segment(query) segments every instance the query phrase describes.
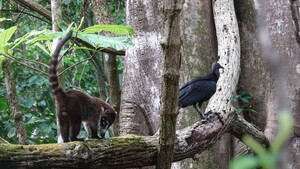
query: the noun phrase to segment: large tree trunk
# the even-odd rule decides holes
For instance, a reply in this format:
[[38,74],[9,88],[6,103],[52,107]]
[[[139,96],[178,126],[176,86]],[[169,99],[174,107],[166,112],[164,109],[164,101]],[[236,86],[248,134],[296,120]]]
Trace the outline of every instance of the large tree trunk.
[[[211,64],[218,59],[217,56],[217,43],[211,1],[186,0],[183,4],[183,7],[181,15],[181,37],[183,45],[183,53],[181,61],[180,76],[180,86],[193,79],[211,72]],[[220,144],[218,141],[216,144],[199,155],[176,163],[173,163],[172,168],[220,168],[219,161],[219,150]],[[181,109],[177,119],[177,128],[184,128],[200,120],[199,114],[191,106],[184,109]],[[206,104],[202,105],[205,109]]]
[[21,112],[16,91],[16,87],[13,75],[13,71],[11,65],[10,60],[6,59],[2,62],[2,68],[5,80],[7,94],[8,96],[8,103],[10,107],[11,113],[12,111],[12,116],[14,120],[15,125],[18,139],[20,144],[27,145],[28,143],[28,141],[25,127],[23,119],[23,113]]
[[[289,110],[292,112],[294,120],[293,131],[288,149],[289,150],[288,165],[291,168],[300,168],[300,159],[299,155],[300,151],[299,145],[300,139],[300,131],[299,126],[300,118],[299,114],[300,92],[300,85],[299,81],[300,77],[299,65],[300,61],[300,50],[299,19],[299,8],[300,2],[295,0],[285,1],[279,1],[267,0],[265,5],[266,9],[266,17],[270,35],[272,47],[279,54],[281,63],[286,75],[286,86],[285,91],[287,95],[287,98],[283,98],[280,90],[277,86],[280,104],[283,101],[287,103]],[[268,129],[270,125],[272,130],[273,122],[268,120],[276,116],[277,112],[268,112],[267,117],[267,124],[265,134]],[[280,87],[280,83],[276,81],[276,85]]]
[[[260,129],[264,130],[265,135],[271,140],[273,139],[277,132],[278,124],[278,111],[279,99],[276,86],[279,84],[274,83],[274,76],[270,71],[263,59],[258,42],[256,16],[257,10],[261,8],[261,4],[256,1],[247,1],[244,3],[236,1],[237,12],[239,17],[240,24],[242,55],[242,75],[240,80],[239,89],[240,91],[248,89],[254,98],[252,101],[253,108],[259,112],[257,115],[246,111],[245,118],[257,125]],[[298,154],[300,153],[299,138],[300,133],[299,126],[300,94],[299,90],[300,86],[299,82],[300,76],[299,65],[300,55],[299,20],[299,10],[298,12],[299,1],[280,1],[268,0],[264,2],[266,10],[264,16],[267,20],[267,24],[273,49],[280,55],[281,62],[287,76],[287,87],[286,89],[288,98],[283,98],[288,102],[289,110],[293,113],[294,123],[294,128],[289,147],[289,164],[290,168],[300,168],[300,159]]]
[[162,79],[161,77],[163,68],[162,51],[160,44],[161,36],[160,32],[161,26],[161,14],[159,10],[159,6],[158,1],[143,0],[131,1],[133,0],[128,0],[126,6],[126,15],[127,25],[134,27],[136,37],[132,39],[135,46],[127,49],[125,59],[125,65],[123,79],[123,83],[121,101],[120,124],[120,134],[123,135],[127,134],[148,135],[153,135],[158,130],[160,117],[159,112],[161,97]]
[[[61,30],[60,29],[58,25],[58,22],[62,21],[61,1],[62,0],[51,0],[51,4],[52,20],[52,28],[53,32],[57,32]],[[65,87],[65,78],[64,74],[60,74],[62,75],[58,76],[58,83],[59,83],[61,88],[64,89]],[[58,63],[57,68],[57,72],[58,74],[63,71],[64,68],[63,59]],[[58,143],[62,143],[63,142],[60,134],[60,129],[58,119],[57,121],[57,125]],[[59,39],[54,39],[53,42],[52,46],[53,51],[55,50],[58,43],[59,43]],[[57,109],[56,110],[57,112]]]

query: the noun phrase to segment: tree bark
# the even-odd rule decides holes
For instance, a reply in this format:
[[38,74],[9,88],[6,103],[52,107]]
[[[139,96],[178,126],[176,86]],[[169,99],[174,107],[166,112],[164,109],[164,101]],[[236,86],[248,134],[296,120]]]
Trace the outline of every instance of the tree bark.
[[[235,11],[233,0],[218,0],[212,2],[214,19],[216,30],[217,39],[218,45],[218,55],[220,58],[218,62],[225,68],[221,74],[217,84],[217,90],[213,97],[210,99],[205,112],[213,111],[214,112],[222,112],[222,110],[226,110],[228,113],[235,109],[231,102],[235,93],[239,78],[240,68],[240,43],[239,30],[237,21]],[[233,154],[232,149],[232,138],[228,135],[224,135],[219,144],[217,160],[218,162],[214,164],[215,167],[220,168],[227,168]],[[228,115],[224,113],[220,116],[225,116],[224,119]]]
[[175,1],[163,1],[163,13],[164,17],[162,39],[161,44],[163,51],[163,60],[164,64],[162,90],[162,103],[160,112],[161,116],[160,122],[159,137],[159,141],[157,158],[156,169],[170,169],[173,159],[173,153],[175,141],[176,123],[177,116],[179,80],[179,73],[181,61],[181,42],[179,34],[180,34],[180,14],[182,7],[181,1]]
[[7,94],[8,96],[8,103],[10,107],[16,128],[17,136],[20,144],[26,145],[29,144],[28,141],[25,127],[23,119],[23,114],[20,109],[20,108],[16,91],[16,87],[13,75],[13,71],[10,62],[10,60],[5,59],[2,63],[2,68],[5,80]]
[[[180,73],[180,86],[193,79],[211,72],[211,65],[213,62],[218,60],[217,55],[217,41],[215,31],[211,1],[185,0],[183,4],[183,8],[181,14],[181,37],[183,45]],[[220,144],[218,142],[213,146],[199,155],[173,164],[172,163],[172,168],[220,168],[225,166],[220,167],[218,157]],[[184,128],[200,120],[199,114],[191,106],[180,110],[177,120],[177,128]],[[201,107],[205,108],[206,104],[205,102]]]
[[[252,114],[245,118],[250,121],[255,123],[260,129],[264,130],[265,135],[271,140],[275,137],[278,129],[278,111],[281,100],[287,101],[288,109],[293,113],[294,123],[293,133],[289,142],[288,151],[288,159],[287,166],[290,168],[300,168],[299,147],[299,105],[300,100],[299,83],[299,48],[300,41],[299,34],[299,12],[297,8],[299,1],[289,0],[291,1],[275,1],[271,0],[259,1],[236,1],[237,11],[239,17],[241,37],[242,59],[242,72],[239,86],[241,90],[249,89],[253,97],[253,108],[259,112],[258,114]],[[280,96],[278,86],[281,82],[275,81],[277,77],[274,73],[278,69],[284,69],[287,88],[285,89],[288,97]],[[263,7],[264,11],[262,17],[267,20],[264,29],[268,32],[258,34],[256,15]],[[266,37],[270,36],[270,42],[266,45],[268,49],[261,44],[258,45],[260,34],[264,35],[261,41],[266,41]],[[279,65],[275,66],[270,63],[269,59],[274,59],[280,61]],[[269,58],[264,62],[265,57]],[[273,65],[270,67],[267,65]]]
[[[60,29],[58,26],[58,22],[62,21],[61,1],[62,0],[51,0],[52,21],[52,30],[53,32],[57,32],[61,30]],[[65,87],[65,78],[64,74],[61,74],[62,75],[58,76],[58,83],[59,83],[61,88],[64,89]],[[58,63],[57,68],[57,73],[59,74],[64,70],[64,64],[63,59]],[[59,121],[57,120],[57,127],[58,143],[62,143],[63,141],[60,134],[60,128]],[[53,51],[55,50],[58,43],[59,43],[59,39],[53,39],[52,47]],[[57,118],[58,120],[57,114],[57,108],[56,110],[56,120]],[[57,107],[57,105],[55,106]]]
[[[61,144],[27,145],[28,146],[0,144],[0,152],[2,152],[0,158],[0,168],[15,168],[19,167],[30,168],[39,168],[42,166],[46,166],[49,168],[107,168],[121,168],[138,167],[155,165],[157,158],[157,152],[158,136],[139,136],[127,135],[129,136],[112,137],[107,139],[97,140],[90,140],[83,142],[73,142]],[[228,115],[226,120],[220,116],[214,115],[211,119],[212,122],[207,122],[203,123],[199,122],[192,125],[182,130],[176,132],[177,137],[175,143],[173,161],[177,161],[193,157],[193,156],[202,152],[213,145],[225,132],[230,131],[234,122],[239,135],[249,134],[256,138],[260,143],[268,145],[269,144],[267,138],[259,131],[249,124],[238,115],[233,112]],[[219,114],[222,112],[219,112],[214,114]]]
[[127,24],[132,26],[134,28],[136,37],[132,39],[135,46],[128,48],[126,52],[124,68],[121,102],[120,123],[120,135],[132,134],[141,135],[153,135],[158,130],[160,115],[159,113],[161,98],[162,79],[161,79],[163,67],[162,54],[162,50],[160,44],[161,14],[159,10],[159,5],[158,1],[140,0],[136,1],[128,0],[126,6],[126,18]]
[[[300,131],[298,122],[300,121],[299,114],[299,104],[300,100],[299,91],[300,86],[299,81],[300,75],[299,70],[300,54],[299,21],[300,17],[299,16],[298,6],[300,5],[298,1],[290,1],[274,2],[270,0],[262,1],[262,7],[266,10],[261,10],[263,14],[258,18],[260,19],[264,18],[266,21],[266,26],[263,28],[259,25],[259,34],[263,55],[270,69],[274,75],[275,83],[276,97],[278,97],[278,103],[279,109],[285,109],[287,108],[292,112],[294,121],[292,135],[289,141],[288,150],[282,150],[288,152],[288,156],[282,156],[279,163],[285,167],[296,168],[300,168],[300,159],[298,154],[300,153],[299,146],[300,137],[299,136]],[[267,135],[272,139],[277,131],[276,125],[278,125],[277,121],[272,121],[268,119],[277,119],[278,115],[278,111],[274,112],[268,112],[267,117],[267,123],[265,133]],[[272,9],[277,7],[277,10]]]

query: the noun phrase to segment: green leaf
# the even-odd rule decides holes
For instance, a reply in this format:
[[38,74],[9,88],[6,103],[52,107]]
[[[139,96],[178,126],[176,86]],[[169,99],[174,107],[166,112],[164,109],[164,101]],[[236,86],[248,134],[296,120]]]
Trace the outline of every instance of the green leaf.
[[52,40],[57,38],[61,38],[65,37],[68,32],[67,31],[65,32],[48,32],[40,35],[28,41],[27,44],[29,43],[31,45],[38,41],[48,40]]
[[30,84],[35,81],[38,77],[37,75],[33,76],[28,80],[29,85]]
[[131,26],[117,25],[95,25],[90,27],[89,27],[83,30],[83,34],[87,34],[91,33],[100,32],[104,30],[104,31],[108,31],[113,33],[121,35],[125,35],[127,34],[131,36],[134,36],[134,30]]
[[48,55],[51,56],[50,52],[40,43],[38,42],[34,44],[38,47]]
[[242,139],[245,144],[249,147],[256,153],[260,156],[263,156],[267,154],[267,150],[259,143],[250,136],[246,135],[242,137]]
[[33,30],[29,32],[20,38],[16,39],[14,42],[15,45],[10,49],[13,49],[21,43],[28,40],[30,37],[42,34],[42,33],[49,32],[49,30],[43,30],[41,31]]
[[235,102],[239,99],[240,95],[235,95],[233,99],[234,103]]
[[16,30],[17,28],[17,26],[13,26],[15,27],[12,27],[3,31],[0,35],[0,46],[4,46],[7,45],[8,40],[10,40],[10,39]]
[[34,103],[34,102],[33,98],[30,98],[26,100],[26,105],[25,105],[29,110],[31,108]]
[[[8,19],[4,17],[5,18],[0,18],[0,22],[5,21],[12,21],[12,19]],[[2,0],[0,0],[0,6],[2,5]],[[0,9],[2,9],[2,8],[1,6]]]
[[9,46],[7,43],[6,45],[0,46],[0,53],[6,54],[9,53]]
[[78,38],[85,41],[91,45],[96,48],[102,47],[105,48],[110,47],[116,50],[120,50],[134,45],[131,40],[130,38],[124,37],[109,37],[93,34],[80,34],[79,33]]
[[261,163],[260,159],[256,157],[244,156],[243,157],[233,158],[235,159],[231,161],[229,165],[230,169],[250,169],[259,167]]
[[238,108],[237,111],[239,115],[241,113],[246,109],[242,108]]
[[[9,108],[8,105],[8,100],[5,98],[1,97],[0,100],[0,110],[7,110]],[[0,64],[1,66],[1,62]]]
[[243,97],[238,98],[244,103],[250,103],[248,99]]
[[84,17],[82,17],[81,19],[80,26],[79,24],[78,29],[80,29],[84,21]]
[[271,145],[271,149],[274,153],[278,153],[286,140],[288,139],[292,131],[293,122],[291,114],[288,110],[283,110],[279,112],[279,119],[280,129],[278,134],[275,138],[272,144]]
[[247,110],[258,114],[258,112],[253,109],[247,109]]

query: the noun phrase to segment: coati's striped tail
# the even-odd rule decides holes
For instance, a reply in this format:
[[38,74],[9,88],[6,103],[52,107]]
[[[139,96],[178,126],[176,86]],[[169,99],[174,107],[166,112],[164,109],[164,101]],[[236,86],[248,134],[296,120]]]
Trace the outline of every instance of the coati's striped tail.
[[51,62],[50,65],[50,82],[52,90],[52,92],[55,97],[57,101],[58,102],[60,103],[64,101],[66,96],[65,97],[65,92],[59,86],[58,80],[56,66],[57,68],[58,61],[58,57],[60,53],[61,49],[64,45],[72,36],[72,30],[70,30],[67,34],[58,44],[52,56]]

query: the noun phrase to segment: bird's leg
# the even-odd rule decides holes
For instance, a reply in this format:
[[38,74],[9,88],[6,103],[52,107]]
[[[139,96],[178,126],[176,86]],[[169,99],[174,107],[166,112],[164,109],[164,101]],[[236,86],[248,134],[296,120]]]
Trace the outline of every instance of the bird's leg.
[[200,111],[202,110],[198,110],[196,104],[193,105],[193,106],[196,111],[200,114],[201,118],[207,120],[208,118]]
[[201,109],[201,105],[202,104],[198,103],[199,109],[201,112],[205,112],[203,114],[208,118],[209,118],[212,112],[210,111],[207,112],[203,111],[202,107]]

